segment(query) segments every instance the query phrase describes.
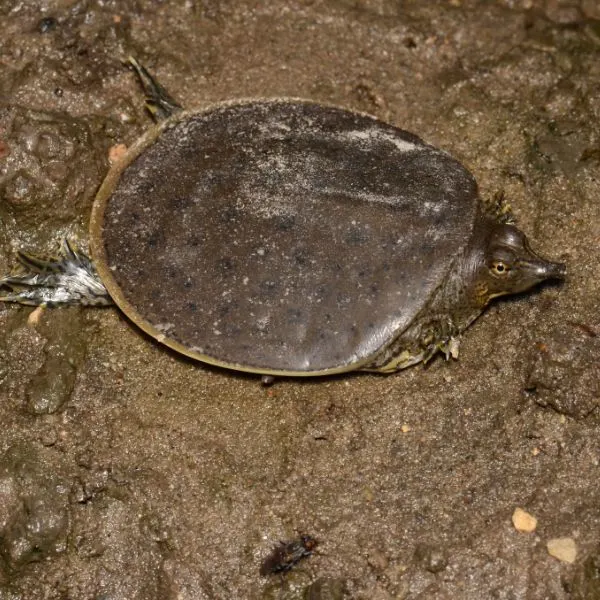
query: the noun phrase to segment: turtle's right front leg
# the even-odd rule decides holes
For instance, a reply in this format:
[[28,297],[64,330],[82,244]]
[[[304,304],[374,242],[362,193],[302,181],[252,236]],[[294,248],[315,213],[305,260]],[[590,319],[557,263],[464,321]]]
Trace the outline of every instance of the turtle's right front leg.
[[18,258],[22,268],[21,272],[0,279],[0,290],[4,288],[10,291],[4,294],[0,291],[0,302],[16,302],[28,305],[71,305],[75,304],[103,306],[113,304],[89,257],[77,250],[66,239],[62,243],[59,258],[43,258],[20,252]]

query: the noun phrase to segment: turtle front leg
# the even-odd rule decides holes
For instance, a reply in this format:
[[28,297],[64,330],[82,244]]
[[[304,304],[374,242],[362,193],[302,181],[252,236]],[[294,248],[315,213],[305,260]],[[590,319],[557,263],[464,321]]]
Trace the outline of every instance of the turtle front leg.
[[[80,252],[65,239],[62,243],[59,257],[48,258],[37,257],[23,252],[17,254],[22,268],[21,272],[0,279],[0,301],[18,303],[37,306],[72,305],[77,304],[103,306],[112,304],[112,300],[97,273],[89,257]],[[10,292],[2,294],[3,287]]]
[[441,315],[432,319],[427,329],[420,342],[424,350],[423,362],[426,364],[440,351],[447,361],[451,357],[458,360],[460,341],[460,331],[450,317]]

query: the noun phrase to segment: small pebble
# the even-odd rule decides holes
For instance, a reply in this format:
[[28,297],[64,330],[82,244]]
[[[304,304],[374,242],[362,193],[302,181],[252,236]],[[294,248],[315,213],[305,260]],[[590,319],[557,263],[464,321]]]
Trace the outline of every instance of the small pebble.
[[37,307],[32,311],[28,317],[27,322],[29,326],[33,327],[37,326],[40,322],[43,313],[45,308],[43,305]]
[[10,153],[10,148],[8,144],[4,140],[0,139],[0,159],[7,157]]
[[368,554],[367,560],[369,565],[375,570],[382,571],[386,569],[389,563],[388,559],[382,551],[378,550],[374,550]]
[[530,533],[536,530],[537,524],[537,518],[524,510],[520,508],[516,508],[513,513],[512,517],[512,521],[514,526],[517,531],[522,532]]
[[362,493],[363,493],[364,500],[368,502],[372,502],[375,498],[375,494],[374,492],[371,488],[368,487],[364,488]]
[[600,20],[600,4],[595,0],[582,0],[581,4],[581,8],[587,17],[593,19]]
[[563,562],[572,563],[575,561],[577,554],[577,548],[574,539],[570,537],[564,537],[562,538],[555,538],[547,541],[547,547],[548,553],[555,558]]
[[127,151],[127,146],[124,144],[116,144],[109,149],[109,153],[108,158],[111,165],[117,162],[124,156]]
[[56,430],[53,428],[47,428],[42,431],[40,437],[40,441],[45,447],[50,447],[56,444],[58,440],[58,436]]
[[446,569],[448,562],[446,552],[443,548],[436,545],[421,543],[415,548],[414,559],[427,571],[434,574],[438,573]]
[[261,382],[262,386],[267,387],[273,385],[274,381],[275,381],[275,377],[271,375],[262,375],[261,378]]
[[411,431],[411,427],[409,425],[405,424],[404,423],[401,427],[401,431],[404,433],[410,432]]
[[579,6],[575,5],[579,3],[565,3],[564,0],[546,0],[546,4],[545,9],[546,17],[555,23],[563,25],[572,25],[582,21],[583,17]]

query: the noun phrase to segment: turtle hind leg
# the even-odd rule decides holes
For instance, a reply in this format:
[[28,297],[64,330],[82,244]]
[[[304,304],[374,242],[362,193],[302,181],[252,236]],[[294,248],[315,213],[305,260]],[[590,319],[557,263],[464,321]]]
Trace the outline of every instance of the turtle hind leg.
[[130,56],[127,61],[135,71],[142,86],[146,99],[146,107],[156,122],[161,121],[182,110],[182,106],[176,101],[169,94],[154,78],[143,65],[140,64],[134,57]]
[[[65,239],[61,246],[60,256],[53,258],[42,258],[22,252],[18,252],[18,259],[23,271],[0,279],[0,302],[15,302],[28,305],[95,305],[100,306],[112,304],[112,300],[97,273],[90,259],[75,248]],[[1,293],[3,288],[8,290],[6,294]]]

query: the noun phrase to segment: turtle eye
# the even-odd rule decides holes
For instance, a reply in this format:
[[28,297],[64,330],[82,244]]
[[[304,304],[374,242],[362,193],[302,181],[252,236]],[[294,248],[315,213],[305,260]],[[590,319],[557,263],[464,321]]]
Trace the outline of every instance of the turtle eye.
[[501,277],[507,277],[511,270],[511,266],[506,262],[501,260],[497,260],[492,262],[490,269],[492,273],[496,276]]

